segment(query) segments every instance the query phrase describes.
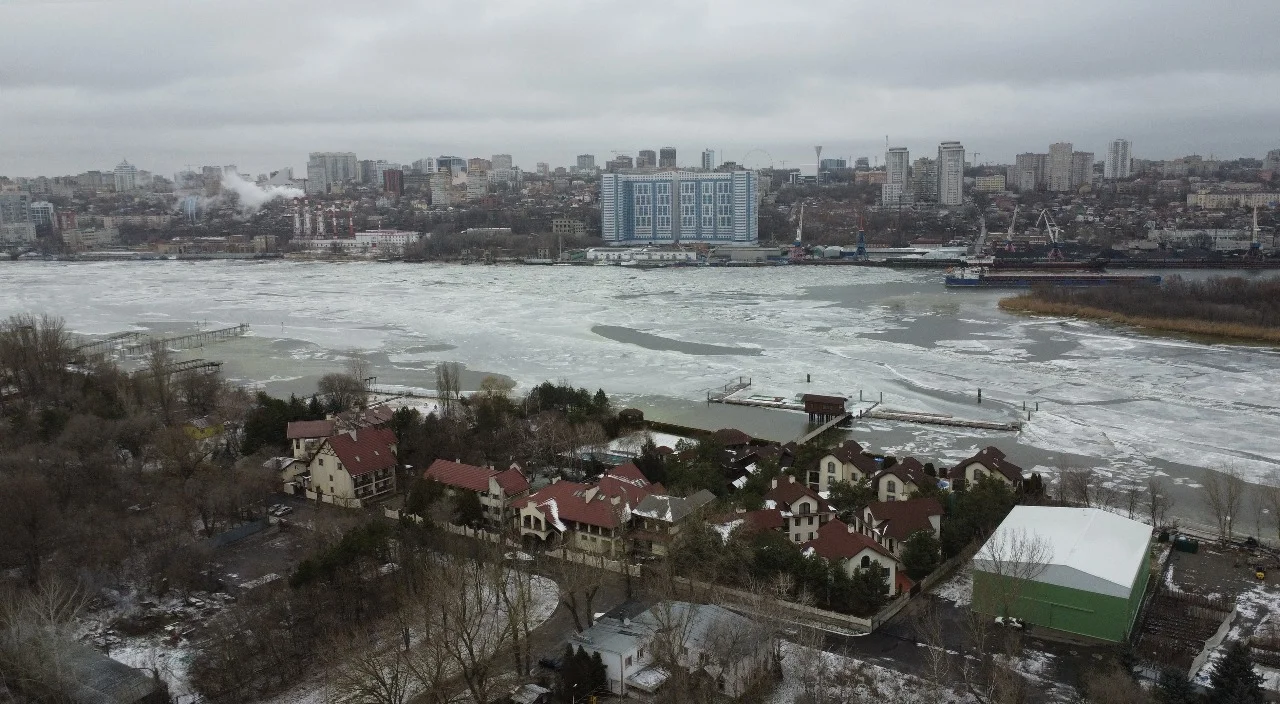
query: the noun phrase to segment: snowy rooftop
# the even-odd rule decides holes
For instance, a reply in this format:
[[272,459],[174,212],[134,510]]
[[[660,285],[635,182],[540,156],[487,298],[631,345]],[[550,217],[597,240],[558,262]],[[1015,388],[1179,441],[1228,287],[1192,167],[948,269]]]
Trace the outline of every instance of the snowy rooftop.
[[1145,565],[1151,537],[1151,526],[1100,509],[1060,507],[1016,506],[974,557],[975,569],[990,565],[992,546],[1004,541],[1006,545],[1020,534],[1042,537],[1048,543],[1047,569],[1035,580],[1052,584],[1127,597],[1139,570]]

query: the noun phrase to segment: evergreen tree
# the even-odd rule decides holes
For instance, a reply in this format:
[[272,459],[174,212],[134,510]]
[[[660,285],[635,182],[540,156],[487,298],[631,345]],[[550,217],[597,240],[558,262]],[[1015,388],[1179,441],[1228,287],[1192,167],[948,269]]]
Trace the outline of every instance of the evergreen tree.
[[454,522],[460,525],[472,527],[478,527],[484,521],[484,508],[475,492],[469,491],[457,491],[454,496]]
[[940,542],[931,530],[921,530],[912,534],[903,544],[902,562],[908,576],[913,580],[920,580],[935,570],[940,562]]
[[889,586],[887,582],[888,571],[873,561],[868,567],[856,569],[853,574],[850,589],[853,600],[852,608],[856,614],[863,615],[877,612],[887,603]]
[[1160,673],[1156,689],[1156,699],[1159,704],[1198,704],[1200,698],[1194,687],[1184,673],[1174,668],[1165,668]]
[[636,465],[650,483],[666,483],[666,473],[663,457],[652,438],[648,437],[642,446],[639,456],[635,461]]
[[589,666],[589,693],[600,693],[608,691],[608,684],[607,669],[599,652],[594,652],[591,656]]
[[308,402],[306,411],[307,419],[312,420],[323,420],[325,417],[325,412],[317,396],[313,395]]
[[1209,692],[1209,701],[1215,704],[1261,704],[1265,701],[1262,689],[1262,678],[1254,669],[1248,646],[1240,641],[1235,641],[1228,646],[1223,656],[1213,667]]

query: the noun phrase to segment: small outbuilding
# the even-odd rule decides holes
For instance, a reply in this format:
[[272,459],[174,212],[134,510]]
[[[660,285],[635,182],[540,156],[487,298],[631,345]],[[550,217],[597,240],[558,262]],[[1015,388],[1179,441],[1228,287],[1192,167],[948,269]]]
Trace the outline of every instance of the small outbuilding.
[[1103,510],[1090,508],[1016,506],[973,558],[973,609],[993,616],[1013,617],[1041,627],[1110,642],[1123,642],[1132,629],[1151,573],[1151,549],[1152,531],[1149,525]]

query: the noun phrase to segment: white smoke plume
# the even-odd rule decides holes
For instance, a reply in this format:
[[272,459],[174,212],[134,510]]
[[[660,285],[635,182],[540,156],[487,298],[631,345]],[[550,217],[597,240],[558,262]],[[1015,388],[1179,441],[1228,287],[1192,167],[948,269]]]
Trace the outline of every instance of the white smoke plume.
[[273,185],[264,188],[244,179],[237,173],[227,169],[223,174],[221,182],[222,189],[238,194],[239,210],[243,213],[251,213],[256,211],[269,201],[279,198],[300,198],[306,195],[301,189],[294,187]]

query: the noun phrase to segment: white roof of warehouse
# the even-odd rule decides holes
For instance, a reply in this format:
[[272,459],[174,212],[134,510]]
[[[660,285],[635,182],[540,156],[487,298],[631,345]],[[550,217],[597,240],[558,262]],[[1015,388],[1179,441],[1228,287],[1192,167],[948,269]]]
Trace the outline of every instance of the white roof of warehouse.
[[1016,506],[974,557],[975,569],[991,571],[991,548],[1001,535],[1007,543],[1021,533],[1043,538],[1049,546],[1046,569],[1034,581],[1124,598],[1128,598],[1140,569],[1146,567],[1152,529],[1146,524],[1101,509],[1060,507]]

